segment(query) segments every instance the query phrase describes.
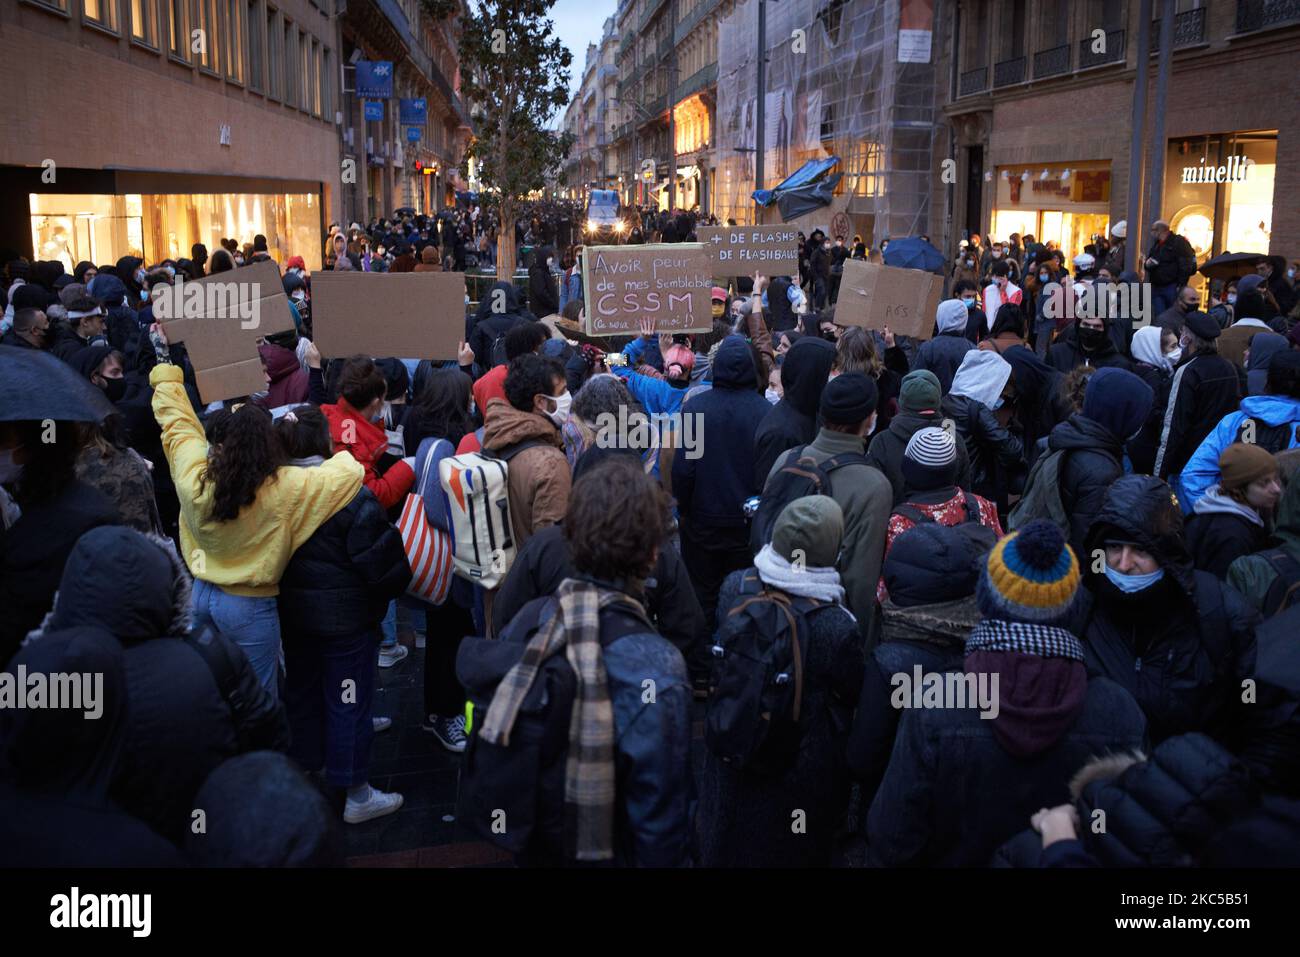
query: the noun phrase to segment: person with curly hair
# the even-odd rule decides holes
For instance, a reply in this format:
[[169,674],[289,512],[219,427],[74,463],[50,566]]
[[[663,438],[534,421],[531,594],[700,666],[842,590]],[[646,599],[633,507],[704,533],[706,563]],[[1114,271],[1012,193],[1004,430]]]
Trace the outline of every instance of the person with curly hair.
[[150,374],[153,410],[162,432],[162,444],[180,503],[180,551],[195,579],[192,602],[196,629],[209,622],[242,647],[263,686],[276,698],[281,641],[276,599],[280,579],[291,556],[325,522],[350,503],[361,486],[365,470],[347,451],[340,451],[316,469],[288,466],[268,412],[248,403],[216,422],[209,441],[184,388],[181,369],[170,363],[167,343],[156,326],[152,333],[159,362]]

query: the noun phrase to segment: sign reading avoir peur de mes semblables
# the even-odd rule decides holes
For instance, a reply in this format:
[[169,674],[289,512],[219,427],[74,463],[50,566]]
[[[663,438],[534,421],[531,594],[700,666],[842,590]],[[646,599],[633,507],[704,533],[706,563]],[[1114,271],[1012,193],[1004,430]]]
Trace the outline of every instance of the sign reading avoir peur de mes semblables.
[[707,332],[712,326],[710,290],[713,284],[712,260],[702,244],[694,243],[637,245],[586,247],[583,253],[583,277],[585,296],[585,329],[588,335],[609,336],[637,334],[642,317],[654,319],[659,332]]

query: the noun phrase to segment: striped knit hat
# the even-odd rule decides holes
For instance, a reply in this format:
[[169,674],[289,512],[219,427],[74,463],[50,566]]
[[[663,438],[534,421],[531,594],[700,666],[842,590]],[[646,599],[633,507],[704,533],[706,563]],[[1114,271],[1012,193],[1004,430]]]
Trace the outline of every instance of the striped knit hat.
[[899,467],[906,490],[917,492],[929,491],[955,486],[958,469],[955,438],[949,431],[935,427],[925,427],[915,432],[907,444]]
[[1073,609],[1080,579],[1080,568],[1074,552],[1066,545],[1062,531],[1050,521],[1036,520],[1002,538],[990,553],[976,591],[976,599],[981,612],[986,618],[1057,626],[1066,620]]

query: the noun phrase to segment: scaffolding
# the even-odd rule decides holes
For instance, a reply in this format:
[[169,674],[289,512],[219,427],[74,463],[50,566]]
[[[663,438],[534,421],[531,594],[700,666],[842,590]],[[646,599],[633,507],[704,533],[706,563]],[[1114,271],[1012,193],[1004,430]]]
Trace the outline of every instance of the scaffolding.
[[[874,246],[882,239],[925,233],[930,213],[931,170],[936,118],[935,63],[898,63],[899,0],[784,0],[766,5],[765,184],[770,189],[808,160],[839,155],[843,177],[835,193],[845,204],[855,231]],[[744,224],[752,223],[755,153],[758,0],[747,0],[719,23],[717,105],[717,214]]]

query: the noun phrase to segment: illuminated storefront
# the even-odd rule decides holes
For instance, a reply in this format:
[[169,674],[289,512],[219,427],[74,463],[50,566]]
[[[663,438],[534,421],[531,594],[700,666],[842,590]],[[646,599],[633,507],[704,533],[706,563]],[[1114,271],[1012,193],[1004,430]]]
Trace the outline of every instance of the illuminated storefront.
[[1072,163],[1001,166],[996,172],[996,199],[993,213],[991,235],[995,240],[1006,241],[1013,232],[1021,236],[1032,235],[1041,243],[1055,242],[1069,259],[1082,252],[1096,234],[1106,235],[1109,229],[1111,174],[1110,163],[1105,161],[1084,161]]
[[1277,166],[1277,131],[1255,131],[1185,137],[1169,141],[1166,155],[1162,214],[1174,231],[1189,240],[1200,262],[1225,252],[1269,253],[1272,226],[1274,183]]

